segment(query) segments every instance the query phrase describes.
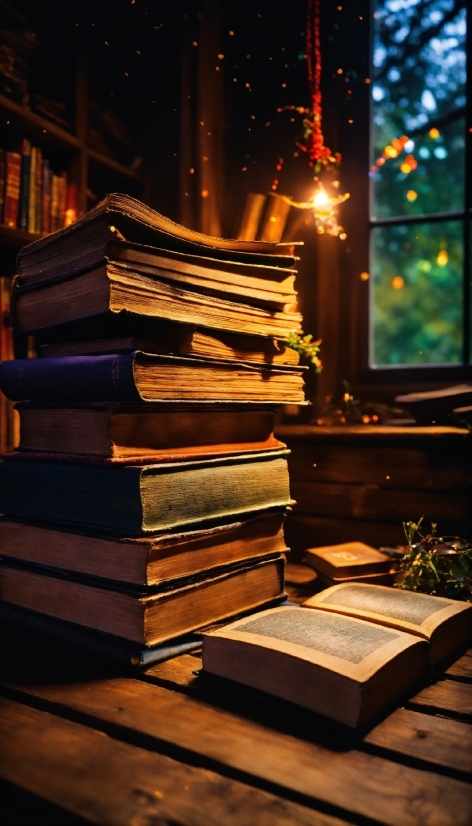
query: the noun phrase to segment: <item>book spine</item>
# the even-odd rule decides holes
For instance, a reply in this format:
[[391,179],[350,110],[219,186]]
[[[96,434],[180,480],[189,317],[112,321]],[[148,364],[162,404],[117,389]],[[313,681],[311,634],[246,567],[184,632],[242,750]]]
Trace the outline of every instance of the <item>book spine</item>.
[[58,229],[64,228],[65,224],[66,201],[67,193],[67,172],[62,172],[58,179],[58,207],[57,209]]
[[43,178],[42,201],[42,233],[51,233],[51,172],[48,160],[43,160]]
[[55,232],[59,228],[58,225],[58,177],[53,173],[51,177],[51,227],[50,231]]
[[42,227],[42,183],[43,169],[42,150],[38,147],[37,150],[35,176],[35,214],[34,219],[35,233],[40,235]]
[[18,223],[19,202],[20,190],[21,164],[21,157],[19,153],[13,152],[6,152],[5,190],[4,213],[4,224],[9,227],[16,228]]
[[28,230],[31,234],[35,232],[36,212],[36,174],[37,152],[36,147],[32,147],[31,152],[29,183],[28,214]]
[[0,388],[8,398],[15,400],[55,401],[139,401],[140,397],[135,384],[133,371],[134,353],[128,354],[112,354],[101,356],[45,358],[39,359],[19,359],[5,363],[0,366]]
[[4,205],[5,183],[5,171],[6,155],[4,150],[0,148],[0,224],[3,223]]
[[65,217],[64,220],[64,226],[68,226],[72,223],[77,220],[78,214],[78,190],[76,184],[70,183],[72,184],[67,184]]
[[19,228],[26,231],[28,230],[29,198],[30,168],[31,170],[31,142],[25,138],[22,143],[21,178],[19,214]]

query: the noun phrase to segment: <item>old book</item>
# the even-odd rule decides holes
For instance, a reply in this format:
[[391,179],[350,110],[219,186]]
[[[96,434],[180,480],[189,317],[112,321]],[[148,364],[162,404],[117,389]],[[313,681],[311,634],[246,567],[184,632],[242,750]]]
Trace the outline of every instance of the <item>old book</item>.
[[102,404],[72,406],[20,403],[17,408],[20,418],[20,450],[108,457],[114,459],[137,459],[141,457],[153,461],[172,456],[214,455],[285,448],[284,444],[273,436],[273,414],[271,410],[248,409],[242,405],[233,408],[207,405],[144,405]]
[[29,183],[28,208],[28,231],[31,233],[35,233],[36,229],[36,197],[37,193],[36,188],[36,169],[38,161],[38,148],[33,146],[31,149]]
[[141,350],[148,353],[156,353],[199,356],[211,358],[272,364],[299,365],[299,353],[278,340],[234,333],[196,329],[188,325],[171,322],[163,322],[158,324],[152,338],[125,336],[108,338],[73,340],[67,340],[67,324],[62,330],[57,331],[64,340],[40,345],[40,353],[44,357],[87,355],[100,355],[108,353],[120,353]]
[[346,579],[371,574],[390,572],[391,560],[386,555],[371,547],[361,542],[350,542],[329,546],[309,548],[305,551],[307,563],[318,572],[328,578]]
[[114,465],[87,463],[84,456],[81,463],[26,460],[10,458],[0,464],[0,512],[15,518],[37,520],[114,532],[121,535],[136,536],[181,528],[200,522],[209,524],[213,520],[229,521],[242,514],[251,515],[268,508],[291,505],[286,455],[286,451],[271,451],[266,453],[244,454],[223,458],[142,465]]
[[211,237],[179,225],[140,202],[126,195],[113,193],[109,195],[75,223],[50,239],[46,238],[21,250],[18,257],[18,268],[23,279],[49,277],[52,266],[55,272],[67,272],[86,262],[86,266],[105,257],[108,242],[118,239],[193,254],[198,254],[219,259],[271,266],[289,267],[295,265],[294,244],[282,244],[266,242],[231,240]]
[[28,229],[29,201],[29,193],[31,162],[31,153],[32,149],[30,140],[24,139],[21,145],[21,180],[20,193],[19,216],[18,225],[20,229],[27,231]]
[[430,643],[429,660],[432,665],[472,638],[472,605],[458,601],[377,585],[350,583],[337,585],[310,598],[304,603],[304,607],[356,617],[413,634],[426,640]]
[[172,281],[190,284],[209,292],[228,293],[237,291],[239,295],[270,304],[278,305],[293,304],[297,298],[294,289],[294,282],[296,271],[292,268],[222,260],[202,254],[192,254],[131,243],[117,239],[108,242],[105,249],[95,253],[93,246],[88,258],[80,257],[74,261],[70,269],[65,272],[57,265],[50,268],[47,273],[42,273],[29,277],[20,276],[19,283],[32,284],[51,280],[66,276],[70,277],[92,269],[106,260],[126,268]]
[[284,510],[278,510],[211,528],[189,530],[182,533],[162,533],[140,538],[124,537],[116,538],[104,535],[70,531],[37,524],[0,519],[0,552],[3,557],[106,579],[146,586],[161,584],[169,580],[201,574],[208,570],[244,561],[287,551],[283,534]]
[[17,401],[124,401],[189,400],[214,401],[218,400],[268,402],[276,404],[304,403],[302,367],[274,366],[149,354],[136,351],[132,353],[34,359],[20,359],[0,365],[0,387],[7,397]]
[[131,671],[149,666],[201,648],[201,634],[195,633],[186,634],[168,642],[146,647],[131,642],[119,637],[62,620],[0,600],[0,628],[17,647],[18,651],[24,650],[26,645],[30,648],[32,641],[37,647],[37,651],[52,650],[57,658],[77,656],[82,660],[84,656],[90,657],[117,667]]
[[353,727],[361,726],[369,722],[395,698],[418,680],[425,671],[428,647],[426,642],[410,634],[379,626],[364,620],[318,611],[306,611],[298,607],[281,607],[259,613],[252,617],[234,622],[221,629],[203,635],[203,671],[232,680],[294,703]]
[[396,570],[392,567],[384,573],[374,573],[355,576],[341,577],[329,577],[318,571],[317,576],[320,582],[326,587],[330,587],[338,584],[342,584],[348,582],[365,583],[389,586],[393,586],[396,578]]
[[43,164],[42,151],[40,148],[36,148],[35,181],[35,196],[34,203],[35,207],[34,222],[34,232],[37,234],[41,233],[42,229],[42,206],[43,196],[42,192],[43,184]]
[[144,317],[150,316],[224,330],[287,339],[290,332],[300,330],[301,315],[284,306],[277,307],[275,302],[267,304],[263,301],[251,303],[251,299],[239,294],[237,289],[222,296],[198,290],[192,285],[177,284],[123,266],[115,262],[102,265],[97,268],[70,278],[32,285],[15,284],[13,307],[13,325],[17,331],[32,331],[106,313],[132,312]]
[[283,574],[284,558],[277,554],[258,560],[251,560],[205,576],[171,581],[164,586],[145,589],[127,588],[98,579],[74,576],[49,569],[3,561],[0,565],[0,598],[21,607],[107,633],[147,646],[155,645],[196,630],[212,623],[284,598]]
[[21,170],[21,155],[16,152],[7,152],[5,163],[5,190],[3,216],[3,223],[10,228],[16,228],[18,225],[20,186]]
[[41,228],[43,233],[51,233],[51,182],[52,174],[48,160],[44,160],[42,172],[43,179],[42,184],[42,205]]
[[5,185],[5,173],[6,155],[5,150],[0,148],[0,224],[4,223],[3,216],[4,218],[4,207]]

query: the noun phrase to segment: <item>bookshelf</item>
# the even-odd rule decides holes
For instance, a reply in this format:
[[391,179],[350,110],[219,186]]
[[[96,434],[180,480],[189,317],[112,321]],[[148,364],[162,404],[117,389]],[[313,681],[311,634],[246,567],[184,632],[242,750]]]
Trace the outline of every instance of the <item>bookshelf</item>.
[[[83,214],[108,192],[120,191],[149,202],[149,180],[133,168],[98,150],[92,144],[89,123],[90,103],[88,89],[88,77],[85,56],[78,54],[75,67],[75,88],[71,89],[73,125],[71,131],[0,93],[0,148],[10,151],[17,151],[22,140],[26,139],[41,149],[44,157],[50,161],[52,170],[67,172],[68,179],[77,186],[77,198],[78,214]],[[9,299],[12,277],[15,272],[16,255],[22,247],[37,239],[40,235],[0,223],[0,362],[13,357],[13,345],[9,327]],[[9,451],[15,443],[17,424],[11,405],[0,393],[0,452]],[[33,343],[22,342],[29,355],[34,355]]]

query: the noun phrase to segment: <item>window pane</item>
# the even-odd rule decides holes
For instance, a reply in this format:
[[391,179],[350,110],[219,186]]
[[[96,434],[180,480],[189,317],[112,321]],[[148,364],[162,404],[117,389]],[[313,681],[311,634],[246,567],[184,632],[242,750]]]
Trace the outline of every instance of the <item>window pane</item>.
[[464,209],[464,187],[466,76],[466,12],[463,0],[374,0],[373,103],[373,152],[371,172],[373,194],[372,213],[376,218]]
[[373,232],[371,363],[372,367],[426,364],[451,364],[460,362],[462,354],[462,284],[463,262],[462,221],[445,221],[404,225],[376,227]]

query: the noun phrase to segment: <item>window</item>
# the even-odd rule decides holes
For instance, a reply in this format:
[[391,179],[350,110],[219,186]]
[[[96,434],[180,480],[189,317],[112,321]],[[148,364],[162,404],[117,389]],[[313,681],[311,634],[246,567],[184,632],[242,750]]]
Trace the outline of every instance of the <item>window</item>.
[[466,78],[466,0],[374,0],[372,40],[370,210],[370,367],[378,371],[412,367],[464,367],[471,362],[470,301],[471,262],[470,257],[472,155],[471,146],[470,87]]

